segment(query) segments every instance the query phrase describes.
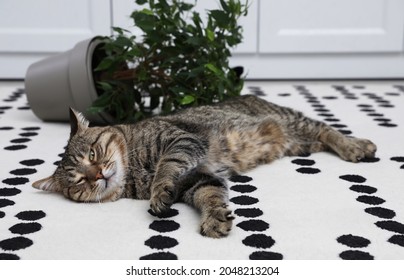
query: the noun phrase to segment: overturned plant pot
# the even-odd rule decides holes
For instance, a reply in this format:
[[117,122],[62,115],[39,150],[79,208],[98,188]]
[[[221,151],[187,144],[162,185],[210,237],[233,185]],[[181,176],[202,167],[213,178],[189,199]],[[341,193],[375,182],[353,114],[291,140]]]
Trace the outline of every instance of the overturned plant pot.
[[90,120],[97,123],[108,123],[112,122],[112,117],[105,113],[97,114],[90,114],[86,111],[98,97],[93,76],[93,58],[95,52],[102,42],[97,36],[80,42],[75,45],[73,49],[57,55],[52,56],[31,65],[27,71],[25,81],[25,88],[29,104],[36,115],[41,119],[45,121],[69,121],[69,106],[83,113]]

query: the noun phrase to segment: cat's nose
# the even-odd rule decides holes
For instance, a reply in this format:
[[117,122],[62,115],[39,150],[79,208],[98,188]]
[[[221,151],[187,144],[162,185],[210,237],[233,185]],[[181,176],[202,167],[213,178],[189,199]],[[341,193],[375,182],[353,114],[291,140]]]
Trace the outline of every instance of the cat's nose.
[[104,177],[101,170],[99,171],[98,171],[95,177],[96,180],[100,179],[104,179]]

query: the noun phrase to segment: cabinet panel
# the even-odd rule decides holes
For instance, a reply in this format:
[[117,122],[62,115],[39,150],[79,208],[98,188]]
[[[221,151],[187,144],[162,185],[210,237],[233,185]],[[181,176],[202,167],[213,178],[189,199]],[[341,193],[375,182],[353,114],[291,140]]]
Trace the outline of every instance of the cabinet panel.
[[404,1],[400,0],[301,0],[267,0],[260,2],[260,37],[259,52],[264,53],[351,53],[399,52],[403,51],[404,33]]
[[[111,33],[110,0],[38,0],[34,1],[28,0],[0,0],[0,62],[3,66],[7,61],[7,68],[0,66],[0,78],[19,78],[24,77],[27,67],[32,63],[50,54],[64,51],[70,49],[79,41],[86,39],[95,35],[107,35]],[[11,61],[15,61],[15,63],[8,64]]]

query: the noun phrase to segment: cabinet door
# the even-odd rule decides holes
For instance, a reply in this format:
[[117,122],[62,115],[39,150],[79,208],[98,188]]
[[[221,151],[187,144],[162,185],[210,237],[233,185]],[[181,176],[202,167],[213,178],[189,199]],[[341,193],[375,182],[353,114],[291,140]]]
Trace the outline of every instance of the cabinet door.
[[327,53],[391,53],[403,51],[404,33],[404,1],[400,0],[270,0],[261,2],[260,33],[260,43],[259,47],[260,53],[267,53],[274,54],[278,53],[287,54],[312,53],[318,54]]
[[251,56],[234,56],[234,63],[244,65],[249,74],[247,78],[264,79],[351,79],[374,78],[404,78],[404,0],[259,0],[259,21],[258,54]]
[[106,35],[110,34],[111,25],[110,14],[110,0],[21,0],[17,1],[13,0],[0,0],[0,66],[0,78],[24,78],[27,67],[33,62],[51,54],[67,50],[74,46],[77,42],[96,35]]

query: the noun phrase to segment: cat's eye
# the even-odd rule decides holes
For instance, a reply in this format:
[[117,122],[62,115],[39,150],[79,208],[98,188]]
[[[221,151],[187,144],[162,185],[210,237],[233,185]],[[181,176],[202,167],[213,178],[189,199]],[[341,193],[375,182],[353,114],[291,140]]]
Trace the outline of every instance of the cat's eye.
[[93,149],[90,149],[89,158],[90,161],[94,161],[95,157],[95,153]]

